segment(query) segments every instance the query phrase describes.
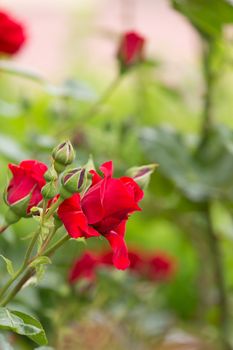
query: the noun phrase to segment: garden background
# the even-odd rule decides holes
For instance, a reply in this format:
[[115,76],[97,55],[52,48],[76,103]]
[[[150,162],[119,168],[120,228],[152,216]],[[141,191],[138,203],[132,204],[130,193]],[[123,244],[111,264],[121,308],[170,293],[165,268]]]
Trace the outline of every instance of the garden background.
[[[233,345],[232,331],[233,253],[233,143],[232,120],[233,96],[232,88],[233,73],[233,6],[231,0],[131,0],[45,1],[7,0],[1,4],[25,25],[27,40],[19,53],[10,59],[0,60],[0,159],[1,169],[0,184],[3,192],[10,175],[6,165],[10,162],[17,163],[24,159],[40,159],[46,163],[54,146],[65,139],[70,139],[77,152],[77,165],[83,163],[91,154],[97,166],[110,159],[114,160],[115,172],[120,177],[129,168],[150,163],[159,163],[152,177],[141,206],[142,210],[128,221],[126,238],[129,249],[148,255],[158,255],[167,261],[168,269],[160,278],[145,279],[129,270],[119,271],[113,268],[98,269],[94,282],[82,277],[73,285],[67,281],[72,262],[87,251],[100,252],[107,249],[107,243],[101,239],[82,241],[71,245],[69,241],[53,258],[54,264],[46,268],[46,273],[36,286],[25,287],[11,304],[14,309],[24,311],[39,318],[47,334],[49,345],[59,350],[114,349],[156,349],[160,350],[185,349],[231,349]],[[17,266],[23,258],[26,242],[34,224],[33,220],[23,219],[2,234],[0,254],[9,257]],[[121,34],[132,29],[145,37],[144,60],[121,75],[117,55]],[[3,332],[2,349],[35,349],[35,344],[25,337]],[[2,199],[1,204],[1,222],[7,209]],[[0,267],[1,279],[5,278],[4,260]]]

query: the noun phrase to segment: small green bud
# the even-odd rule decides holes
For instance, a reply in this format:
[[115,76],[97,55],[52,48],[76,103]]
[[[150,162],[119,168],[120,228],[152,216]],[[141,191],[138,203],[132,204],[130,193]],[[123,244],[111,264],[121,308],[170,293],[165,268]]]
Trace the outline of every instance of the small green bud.
[[61,181],[62,185],[68,192],[73,193],[81,192],[83,189],[86,183],[86,169],[84,168],[77,168],[69,170],[63,174]]
[[[69,142],[71,141],[66,141],[60,144],[56,147],[54,149],[52,152],[52,156],[55,162],[60,164],[64,166],[66,166],[72,163],[75,157],[75,153],[72,144]],[[55,168],[57,171],[56,167]]]
[[57,173],[59,174],[63,172],[65,170],[66,166],[67,165],[63,165],[55,161],[54,163],[54,167]]
[[158,166],[158,164],[154,163],[155,164],[151,164],[138,167],[135,167],[128,169],[127,173],[127,177],[128,176],[132,177],[135,182],[143,189],[144,189],[148,186],[150,179],[151,176],[154,171]]
[[5,218],[6,223],[10,225],[16,223],[18,220],[19,222],[20,216],[18,216],[15,212],[10,209],[12,208],[9,208],[6,213]]
[[48,183],[42,188],[41,193],[44,199],[51,199],[55,197],[57,193],[57,190],[55,185],[54,182],[50,182]]
[[58,177],[56,170],[55,171],[54,166],[52,166],[45,172],[44,177],[44,178],[47,182],[56,181]]

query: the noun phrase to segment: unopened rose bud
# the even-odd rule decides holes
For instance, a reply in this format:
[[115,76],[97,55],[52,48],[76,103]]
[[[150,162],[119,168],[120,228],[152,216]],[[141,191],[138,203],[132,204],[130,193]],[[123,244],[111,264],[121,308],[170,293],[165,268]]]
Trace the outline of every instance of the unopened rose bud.
[[80,192],[82,191],[86,183],[86,169],[84,168],[74,168],[76,169],[67,170],[69,171],[65,172],[61,180],[62,185],[62,189],[61,194],[62,195],[67,197],[68,193],[70,194]]
[[4,198],[5,202],[9,207],[11,211],[15,213],[16,216],[21,217],[27,217],[28,213],[28,209],[30,206],[31,199],[32,195],[32,193],[29,193],[24,197],[14,202],[12,202],[9,200],[9,196],[5,195]]
[[41,193],[44,199],[50,199],[54,198],[57,194],[57,190],[55,185],[54,182],[50,182],[48,183],[42,188]]
[[118,62],[119,60],[120,72],[122,73],[126,72],[128,69],[137,64],[143,62],[144,58],[144,54],[145,38],[136,32],[131,31],[133,32],[127,32],[122,35],[119,46],[117,54]]
[[9,225],[16,223],[18,220],[19,222],[20,216],[18,216],[15,212],[10,209],[12,208],[9,208],[6,213],[5,216],[5,222]]
[[54,167],[57,172],[60,173],[63,171],[66,166],[72,163],[75,157],[75,153],[72,144],[69,142],[71,141],[66,141],[55,147],[52,153],[52,156],[54,160]]
[[47,170],[47,166],[43,163],[39,162],[36,160],[23,160],[19,165],[13,164],[8,164],[9,168],[12,174],[12,177],[5,191],[4,198],[6,203],[18,216],[23,217],[27,217],[28,214],[30,214],[30,209],[34,206],[38,206],[42,200],[41,189],[45,184],[44,174]]
[[148,186],[150,179],[151,176],[154,171],[158,166],[158,164],[148,164],[150,165],[145,165],[143,166],[130,168],[127,172],[127,175],[133,178],[134,181],[143,189],[144,189]]
[[53,166],[51,167],[45,172],[44,177],[44,178],[47,182],[56,181],[58,177],[57,173]]

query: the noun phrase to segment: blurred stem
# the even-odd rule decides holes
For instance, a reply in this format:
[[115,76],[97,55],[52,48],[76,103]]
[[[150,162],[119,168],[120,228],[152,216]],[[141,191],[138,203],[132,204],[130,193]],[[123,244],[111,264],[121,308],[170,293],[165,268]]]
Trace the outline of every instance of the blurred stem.
[[93,117],[94,117],[98,110],[101,105],[108,100],[115,90],[116,88],[119,84],[122,78],[122,75],[118,74],[104,92],[102,94],[98,100],[80,117],[81,122],[83,119],[83,121],[91,119]]
[[24,260],[21,267],[16,272],[7,282],[3,287],[0,292],[0,299],[17,279],[27,268],[28,264],[29,263],[31,254],[39,236],[41,233],[42,228],[44,223],[46,209],[47,207],[47,202],[48,201],[44,200],[43,205],[43,209],[41,219],[41,224],[34,234],[30,243],[28,247],[25,255]]
[[0,234],[4,232],[4,231],[11,225],[8,224],[4,225],[1,227],[0,228]]
[[[111,83],[102,94],[99,99],[95,101],[85,113],[78,118],[78,122],[89,120],[95,116],[98,111],[99,107],[107,101],[111,96],[118,86],[123,76],[119,74],[115,77]],[[70,125],[66,127],[59,131],[59,135],[62,133],[69,131],[74,131],[74,125]]]
[[67,234],[55,243],[54,244],[54,245],[47,249],[44,253],[44,255],[49,256],[50,256],[59,248],[67,241],[70,239],[70,236]]
[[35,272],[35,270],[33,269],[28,269],[30,270],[26,271],[22,278],[19,281],[12,290],[9,294],[3,301],[0,305],[2,307],[8,304],[22,288],[27,281],[32,277]]
[[215,42],[212,40],[208,40],[203,43],[203,70],[205,86],[205,91],[203,108],[203,112],[201,130],[201,138],[199,148],[200,150],[204,146],[208,138],[209,133],[212,128],[214,123],[212,109],[213,92],[214,88],[215,80],[216,77],[213,71],[212,64],[213,56],[215,52]]
[[218,292],[219,319],[219,324],[221,335],[221,339],[223,346],[223,348],[227,350],[232,349],[228,341],[228,329],[229,323],[228,304],[224,278],[224,271],[221,252],[219,241],[214,229],[211,216],[210,203],[208,202],[204,204],[204,210],[207,226],[206,232],[210,250],[211,251],[212,265],[214,277],[215,286]]

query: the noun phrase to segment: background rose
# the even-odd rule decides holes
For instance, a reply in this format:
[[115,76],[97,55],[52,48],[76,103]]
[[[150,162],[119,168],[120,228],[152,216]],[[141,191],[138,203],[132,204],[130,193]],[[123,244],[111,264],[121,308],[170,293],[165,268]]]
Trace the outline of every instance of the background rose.
[[122,35],[117,55],[118,58],[120,63],[121,69],[123,71],[128,67],[132,66],[133,65],[142,61],[144,57],[143,53],[144,50],[145,40],[141,35],[136,32],[132,31],[133,32],[127,32]]
[[2,11],[0,11],[0,54],[3,54],[12,55],[18,52],[25,42],[26,38],[25,30],[23,26],[23,25],[13,18],[8,14]]

